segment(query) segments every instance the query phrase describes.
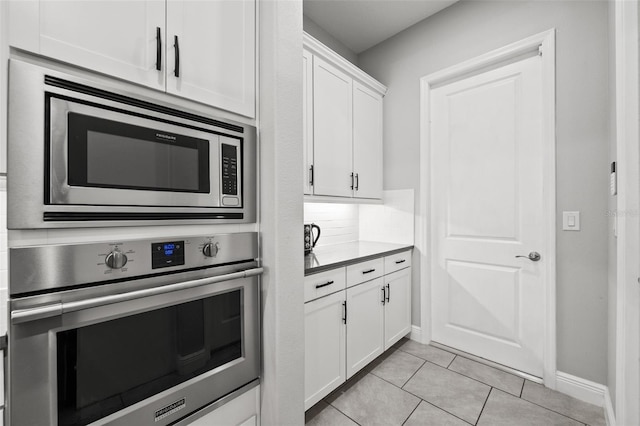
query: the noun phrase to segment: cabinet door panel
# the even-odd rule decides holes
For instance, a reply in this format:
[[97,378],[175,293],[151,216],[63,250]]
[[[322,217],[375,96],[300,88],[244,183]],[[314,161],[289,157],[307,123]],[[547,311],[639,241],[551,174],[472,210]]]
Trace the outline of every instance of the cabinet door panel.
[[160,28],[161,41],[165,44],[165,0],[128,1],[100,0],[96,1],[41,1],[39,14],[40,18],[39,30],[40,54],[75,65],[131,81],[154,88],[163,89],[165,80],[164,54],[161,55],[161,71],[156,70],[157,52],[157,28]]
[[314,194],[348,197],[352,196],[351,182],[352,164],[352,78],[317,57],[314,57],[313,74],[313,109],[314,117],[313,130],[314,152]]
[[354,81],[353,92],[353,152],[354,164],[353,169],[357,176],[354,196],[360,198],[382,199],[383,183],[383,163],[382,159],[383,143],[382,125],[383,111],[383,97]]
[[384,351],[384,307],[382,303],[382,296],[383,278],[379,278],[347,289],[347,326],[348,330],[347,337],[347,379],[351,377]]
[[389,274],[384,277],[385,285],[388,285],[387,290],[388,301],[385,305],[385,317],[384,336],[385,342],[384,349],[386,350],[411,331],[411,268],[406,268],[399,271]]
[[305,304],[305,411],[315,404],[346,380],[345,373],[345,325],[343,321],[343,305],[345,295],[342,291]]
[[260,388],[259,386],[246,392],[211,412],[197,419],[189,424],[189,426],[208,426],[217,425],[240,426],[252,426],[256,425],[259,411],[260,395]]
[[[167,1],[167,92],[234,112],[250,117],[255,117],[255,0],[178,1]],[[179,56],[179,77],[175,76],[176,60],[175,36],[178,36]]]
[[313,55],[309,52],[305,50],[303,53],[303,173],[304,179],[303,188],[304,194],[313,194],[312,179],[312,173],[311,168],[313,164]]

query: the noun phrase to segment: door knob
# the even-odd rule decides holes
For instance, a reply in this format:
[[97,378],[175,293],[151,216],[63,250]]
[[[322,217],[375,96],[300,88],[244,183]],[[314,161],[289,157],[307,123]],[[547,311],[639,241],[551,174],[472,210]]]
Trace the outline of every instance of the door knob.
[[514,257],[519,258],[527,258],[532,261],[536,262],[540,260],[541,259],[541,255],[537,252],[533,251],[526,255],[518,255]]

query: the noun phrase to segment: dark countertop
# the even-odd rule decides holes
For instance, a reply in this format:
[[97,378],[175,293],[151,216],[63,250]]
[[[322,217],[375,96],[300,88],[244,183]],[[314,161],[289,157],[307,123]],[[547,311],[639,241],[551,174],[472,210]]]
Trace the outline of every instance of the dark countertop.
[[317,247],[309,254],[304,257],[305,261],[305,275],[308,275],[376,258],[404,251],[414,247],[410,244],[397,244],[363,241],[357,241],[346,243]]

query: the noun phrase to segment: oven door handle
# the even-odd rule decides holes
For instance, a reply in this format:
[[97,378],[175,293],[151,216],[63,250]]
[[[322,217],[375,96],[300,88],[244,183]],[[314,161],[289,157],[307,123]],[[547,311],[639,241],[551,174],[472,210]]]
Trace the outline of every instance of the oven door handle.
[[70,302],[61,302],[32,308],[15,310],[11,312],[11,324],[18,324],[51,317],[58,316],[63,314],[127,301],[179,291],[221,282],[251,277],[261,275],[264,269],[261,267],[238,272],[162,286],[118,294],[105,296]]

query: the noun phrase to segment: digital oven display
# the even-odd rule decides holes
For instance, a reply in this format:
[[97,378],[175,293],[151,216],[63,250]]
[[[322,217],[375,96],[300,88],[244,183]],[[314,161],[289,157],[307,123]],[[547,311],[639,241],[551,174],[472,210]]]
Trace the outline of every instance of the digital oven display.
[[168,242],[152,243],[151,247],[152,253],[152,267],[153,269],[176,266],[185,264],[184,249],[184,241],[174,241],[172,242]]

